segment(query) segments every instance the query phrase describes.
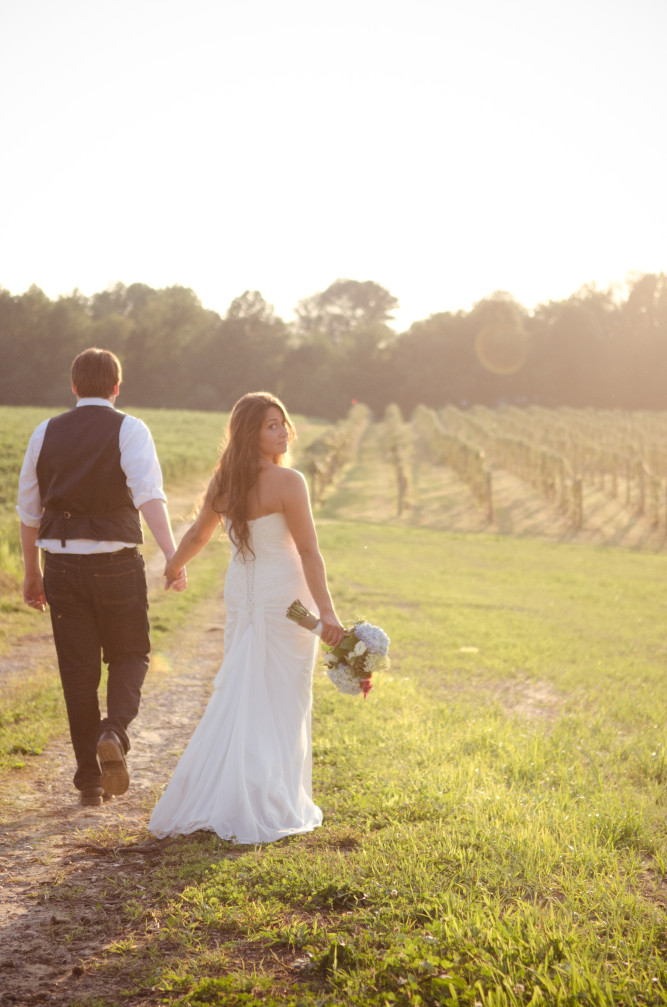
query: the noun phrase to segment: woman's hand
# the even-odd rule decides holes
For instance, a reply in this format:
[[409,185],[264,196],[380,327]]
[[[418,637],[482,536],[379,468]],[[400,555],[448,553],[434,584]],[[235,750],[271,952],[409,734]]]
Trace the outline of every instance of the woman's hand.
[[165,590],[183,591],[187,587],[186,564],[202,550],[219,524],[219,515],[213,509],[211,504],[213,480],[201,509],[194,522],[182,537],[177,549],[170,556],[165,554],[167,560],[164,572],[165,580]]
[[322,624],[321,640],[328,646],[334,648],[338,646],[342,640],[344,635],[344,628],[340,623],[334,613],[324,615],[320,612],[320,620]]
[[172,560],[168,560],[166,564],[164,572],[165,582],[165,590],[172,589],[176,591],[182,591],[186,589],[187,585],[187,576],[185,566],[174,566]]

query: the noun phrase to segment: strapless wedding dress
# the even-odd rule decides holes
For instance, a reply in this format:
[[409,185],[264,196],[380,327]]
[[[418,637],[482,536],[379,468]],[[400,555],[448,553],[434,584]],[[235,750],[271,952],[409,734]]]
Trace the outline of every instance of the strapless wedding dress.
[[221,838],[243,843],[271,842],[292,834],[310,831],[321,824],[322,814],[311,798],[311,737],[312,673],[319,639],[286,618],[286,608],[298,597],[311,609],[314,603],[305,582],[300,559],[282,513],[273,513],[250,522],[251,542],[256,557],[244,561],[234,548],[225,581],[224,595],[226,608],[225,653],[207,708],[150,819],[149,830],[159,837],[190,833],[201,829],[215,831]]

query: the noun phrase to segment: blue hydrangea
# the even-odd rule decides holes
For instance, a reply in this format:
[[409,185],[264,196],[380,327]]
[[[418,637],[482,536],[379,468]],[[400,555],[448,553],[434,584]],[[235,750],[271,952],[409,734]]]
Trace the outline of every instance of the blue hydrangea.
[[366,622],[357,625],[354,629],[356,638],[366,644],[368,651],[372,654],[376,654],[387,655],[390,641],[389,638],[381,628]]

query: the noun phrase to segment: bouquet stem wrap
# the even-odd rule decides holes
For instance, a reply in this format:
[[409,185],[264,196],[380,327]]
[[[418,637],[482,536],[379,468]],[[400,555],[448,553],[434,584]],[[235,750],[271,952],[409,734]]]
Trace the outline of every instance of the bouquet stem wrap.
[[321,636],[322,628],[322,624],[318,617],[304,607],[298,599],[292,603],[287,611],[287,617],[304,628],[309,630],[318,636]]

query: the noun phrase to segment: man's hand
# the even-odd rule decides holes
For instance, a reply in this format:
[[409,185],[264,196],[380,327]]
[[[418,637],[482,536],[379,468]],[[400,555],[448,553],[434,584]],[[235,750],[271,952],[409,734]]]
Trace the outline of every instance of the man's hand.
[[176,569],[172,566],[171,561],[167,561],[164,572],[165,582],[165,590],[172,589],[179,592],[187,589],[187,576],[185,567],[181,567],[180,569]]
[[43,579],[41,571],[40,554],[36,544],[38,536],[38,528],[27,525],[21,520],[20,535],[24,566],[23,598],[25,603],[31,607],[43,612],[46,610],[46,601],[44,593]]
[[46,609],[46,601],[44,593],[43,578],[41,573],[32,573],[25,576],[23,584],[23,598],[25,603],[32,608],[44,612]]

